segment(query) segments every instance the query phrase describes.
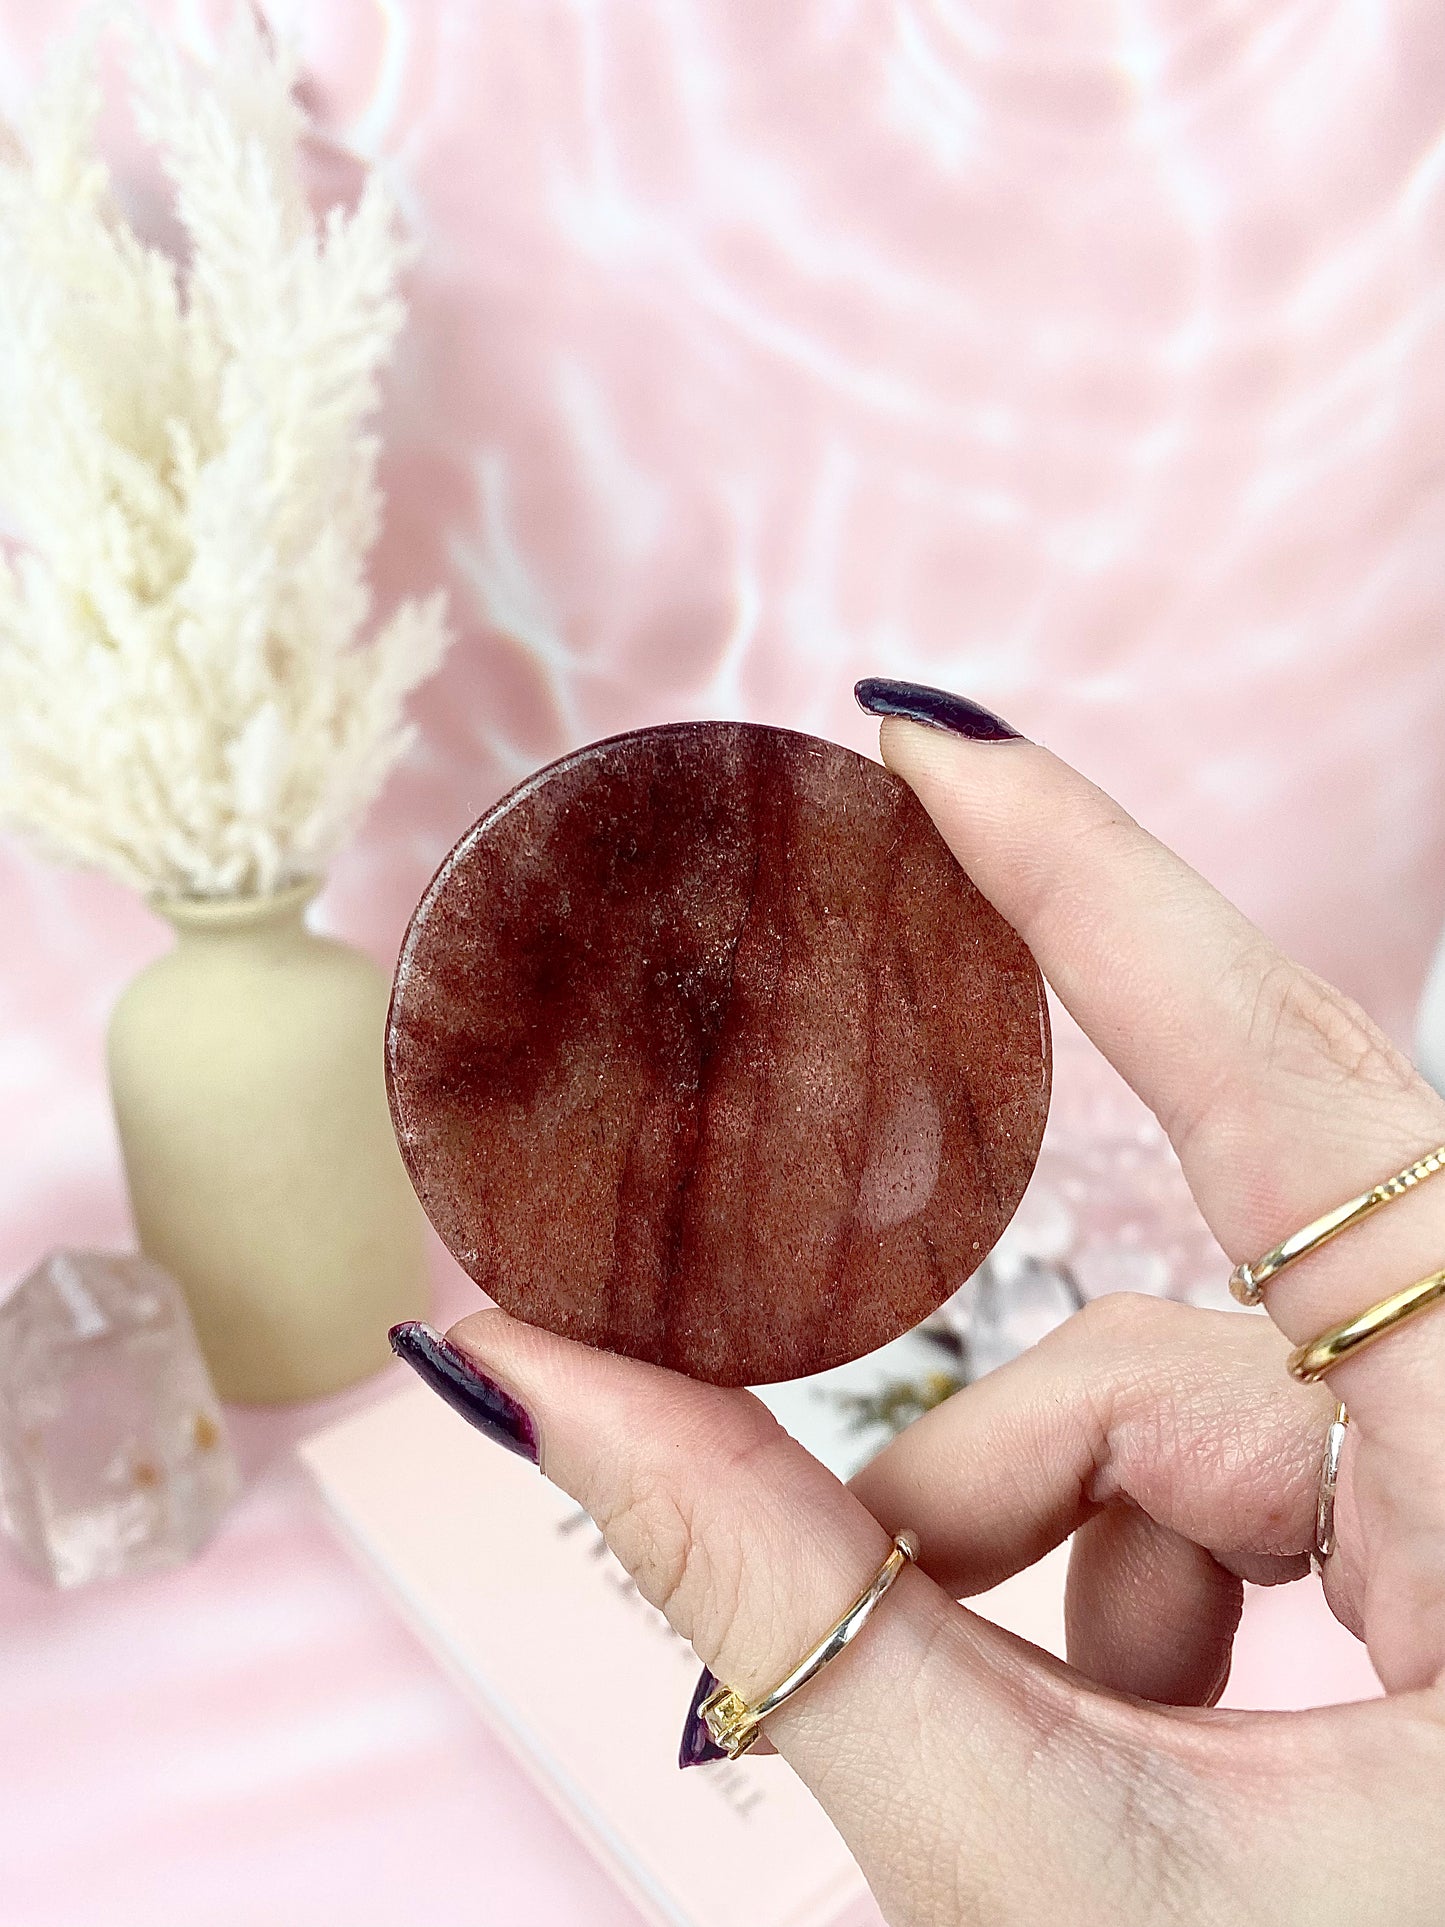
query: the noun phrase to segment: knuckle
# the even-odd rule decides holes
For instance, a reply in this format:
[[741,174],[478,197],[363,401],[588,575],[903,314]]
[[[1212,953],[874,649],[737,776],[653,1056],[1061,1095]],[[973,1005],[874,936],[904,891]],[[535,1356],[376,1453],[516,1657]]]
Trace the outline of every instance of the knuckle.
[[1075,1313],[1059,1331],[1068,1332],[1072,1326],[1071,1336],[1075,1343],[1100,1344],[1122,1337],[1131,1336],[1137,1328],[1146,1301],[1128,1293],[1112,1292],[1092,1299]]
[[690,1518],[661,1477],[641,1473],[629,1478],[597,1520],[609,1548],[630,1574],[644,1596],[671,1618],[669,1607],[697,1555]]
[[1091,1300],[1041,1340],[1037,1348],[1056,1373],[1064,1373],[1075,1389],[1078,1413],[1096,1471],[1107,1451],[1109,1438],[1115,1419],[1121,1384],[1143,1359],[1157,1349],[1153,1341],[1162,1316],[1177,1308],[1167,1301],[1116,1291]]
[[1361,1085],[1395,1096],[1413,1087],[1416,1076],[1410,1065],[1353,999],[1305,968],[1272,951],[1262,962],[1257,954],[1240,965],[1250,976],[1247,1044],[1274,1072],[1306,1079]]
[[607,1544],[629,1573],[643,1596],[663,1613],[675,1630],[694,1644],[720,1647],[743,1609],[746,1521],[757,1513],[748,1489],[767,1479],[766,1461],[787,1439],[762,1404],[755,1404],[754,1422],[725,1441],[709,1443],[707,1478],[680,1487],[672,1466],[650,1462],[635,1468],[597,1518]]
[[1151,1333],[1181,1309],[1171,1301],[1130,1292],[1120,1291],[1104,1294],[1087,1302],[1048,1337],[1054,1341],[1081,1349],[1109,1353],[1125,1345],[1136,1346],[1147,1332]]
[[1178,1358],[1191,1350],[1179,1328],[1201,1316],[1197,1309],[1168,1300],[1121,1292],[1093,1299],[1042,1341],[1040,1348],[1059,1351],[1055,1370],[1066,1370],[1076,1398],[1080,1488],[1091,1501],[1101,1504],[1114,1494],[1128,1464],[1165,1462],[1174,1446],[1178,1417],[1170,1391],[1175,1383]]
[[1331,1104],[1345,1099],[1357,1121],[1360,1111],[1396,1121],[1404,1098],[1419,1099],[1428,1093],[1417,1071],[1351,997],[1279,952],[1262,934],[1253,931],[1241,940],[1221,975],[1224,1008],[1230,1013],[1219,1035],[1228,1039],[1191,1088],[1161,1118],[1183,1161],[1237,1159],[1240,1144],[1271,1130],[1271,1121],[1288,1112],[1318,1118]]

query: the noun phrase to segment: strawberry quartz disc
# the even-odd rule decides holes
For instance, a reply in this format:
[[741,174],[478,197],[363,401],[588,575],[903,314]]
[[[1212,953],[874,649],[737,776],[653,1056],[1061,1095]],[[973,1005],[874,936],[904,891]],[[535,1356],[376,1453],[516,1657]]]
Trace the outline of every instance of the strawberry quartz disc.
[[449,854],[412,919],[398,964],[387,1034],[387,1071],[395,1129],[413,1181],[434,1226],[467,1271],[507,1311],[558,1333],[722,1384],[759,1383],[813,1373],[867,1353],[928,1316],[977,1268],[1009,1221],[1034,1167],[1048,1105],[1050,1048],[1042,981],[1028,949],[964,876],[910,790],[881,767],[839,746],[787,730],[736,723],[681,723],[594,743],[525,781],[478,822]]

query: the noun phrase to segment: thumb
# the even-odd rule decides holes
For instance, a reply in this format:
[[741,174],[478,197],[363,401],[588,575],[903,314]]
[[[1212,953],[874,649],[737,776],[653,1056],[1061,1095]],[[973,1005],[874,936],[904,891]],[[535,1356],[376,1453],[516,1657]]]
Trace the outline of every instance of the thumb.
[[[1081,1867],[1114,1854],[1105,1885],[1113,1885],[1125,1819],[1149,1799],[1141,1708],[1095,1692],[1067,1668],[961,1608],[919,1570],[907,1567],[856,1641],[768,1721],[768,1737],[829,1811],[890,1918],[920,1922],[961,1916],[992,1918],[1023,1863],[1038,1896],[1075,1891]],[[505,1413],[511,1442],[535,1443],[543,1472],[589,1511],[629,1574],[720,1680],[751,1701],[777,1684],[867,1584],[889,1552],[890,1537],[851,1492],[789,1436],[751,1393],[703,1384],[630,1359],[594,1351],[491,1310],[466,1318],[441,1342],[418,1327],[398,1328],[396,1347],[458,1405]]]

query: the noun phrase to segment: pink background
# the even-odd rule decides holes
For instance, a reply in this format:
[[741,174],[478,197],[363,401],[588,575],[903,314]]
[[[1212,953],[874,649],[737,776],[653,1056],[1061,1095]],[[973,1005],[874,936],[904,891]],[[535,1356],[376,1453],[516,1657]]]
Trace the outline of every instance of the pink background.
[[[1445,19],[1434,1],[1301,0],[1108,7],[1029,0],[529,0],[294,0],[271,14],[300,33],[312,99],[329,136],[384,165],[424,246],[386,420],[391,516],[378,567],[383,593],[447,583],[462,641],[417,708],[424,739],[331,879],[326,919],[389,960],[411,904],[454,836],[517,775],[587,737],[665,717],[742,714],[872,744],[849,690],[860,673],[911,674],[974,694],[1085,767],[1292,948],[1404,1035],[1445,901],[1445,678],[1438,667],[1445,586]],[[4,1573],[0,1830],[15,1922],[138,1921],[619,1922],[633,1919],[326,1535],[281,1448],[305,1420],[245,1419],[255,1484],[214,1549],[182,1574],[60,1602]],[[99,1056],[105,1016],[120,987],[166,940],[144,909],[103,880],[52,871],[7,845],[0,854],[7,941],[0,956],[0,1259],[11,1276],[53,1242],[124,1242],[128,1233]],[[40,38],[80,9],[0,0],[0,100],[19,100],[33,80]],[[1329,1631],[1288,1695],[1328,1691]],[[203,27],[200,3],[153,11]]]

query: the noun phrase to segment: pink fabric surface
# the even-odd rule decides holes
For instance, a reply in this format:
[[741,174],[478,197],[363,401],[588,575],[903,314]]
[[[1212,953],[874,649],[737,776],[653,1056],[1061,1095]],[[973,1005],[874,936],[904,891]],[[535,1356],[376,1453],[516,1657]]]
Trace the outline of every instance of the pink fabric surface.
[[[323,908],[332,925],[389,959],[417,893],[456,834],[519,773],[586,738],[665,717],[747,715],[871,744],[848,690],[860,673],[906,674],[967,690],[1078,762],[1295,949],[1403,1034],[1445,899],[1440,442],[1445,431],[1445,48],[1430,0],[1267,0],[1252,9],[1160,3],[1137,9],[851,0],[469,3],[459,0],[290,0],[271,16],[301,36],[311,97],[330,135],[388,169],[423,247],[386,421],[391,513],[377,572],[382,595],[446,582],[463,640],[418,707],[423,740],[336,871]],[[327,1535],[284,1456],[306,1414],[244,1420],[254,1483],[215,1546],[186,1572],[63,1600],[0,1576],[0,1881],[17,1924],[288,1920],[610,1922],[633,1917]],[[129,1237],[99,1055],[107,1009],[165,935],[122,891],[0,848],[0,1260],[10,1276],[50,1245]],[[1259,1704],[1366,1689],[1358,1658],[1302,1586],[1257,1602],[1236,1689]],[[42,39],[81,10],[0,0],[0,100],[29,88]],[[176,3],[156,14],[193,25],[212,9]]]

